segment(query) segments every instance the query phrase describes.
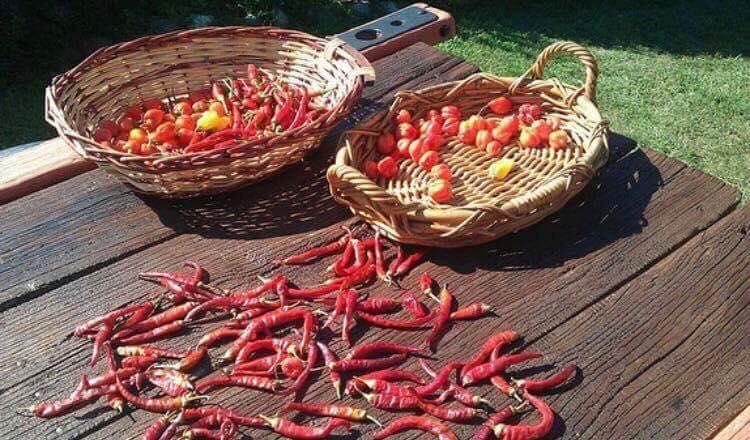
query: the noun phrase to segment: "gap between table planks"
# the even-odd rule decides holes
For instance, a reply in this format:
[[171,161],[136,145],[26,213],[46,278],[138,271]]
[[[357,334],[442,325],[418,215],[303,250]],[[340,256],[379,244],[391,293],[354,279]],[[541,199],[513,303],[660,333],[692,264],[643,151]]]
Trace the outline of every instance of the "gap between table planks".
[[[523,286],[524,292],[514,291],[504,295],[505,304],[498,310],[509,319],[498,321],[503,325],[512,324],[533,340],[542,336],[640,273],[730,210],[736,202],[736,194],[730,189],[696,171],[658,155],[636,151],[610,167],[596,183],[602,186],[598,192],[591,188],[574,201],[585,206],[569,206],[556,218],[495,244],[450,255],[437,254],[434,261],[447,267],[433,267],[438,278],[460,287],[456,292],[460,299],[475,291],[479,297],[493,294],[485,285]],[[41,297],[19,305],[0,319],[10,328],[8,345],[1,351],[22,362],[24,373],[7,364],[2,368],[4,403],[21,406],[33,401],[30,391],[42,390],[45,398],[61,394],[72,386],[86,357],[87,346],[76,341],[59,342],[60,335],[48,336],[48,328],[65,328],[82,316],[105,310],[135,297],[122,295],[133,288],[133,273],[150,267],[175,267],[192,251],[195,258],[205,260],[220,284],[231,287],[268,268],[266,261],[268,256],[304,247],[309,242],[324,241],[338,233],[333,225],[301,241],[299,236],[273,240],[269,237],[255,242],[215,239],[206,241],[191,235],[184,235],[98,267]],[[25,423],[18,429],[31,429],[34,437],[46,436],[76,438],[96,431],[98,436],[128,428],[127,418],[113,417],[119,421],[110,425],[111,415],[99,414],[82,422],[69,417],[49,422]],[[483,261],[470,281],[457,276],[450,268],[465,272],[472,272],[474,264],[461,260],[488,256],[501,257],[491,265]],[[557,307],[526,321],[519,310],[524,302],[543,301],[531,311],[541,312],[546,305]],[[58,372],[47,372],[51,377],[43,377],[46,368],[59,360],[59,352],[67,353]],[[290,270],[294,280],[312,281],[309,270]],[[136,431],[152,420],[152,415],[136,412]],[[446,360],[458,347],[446,347],[438,353]],[[611,279],[599,280],[596,275],[609,270],[617,273]],[[489,271],[512,266],[517,268],[515,272],[493,273]],[[12,418],[4,424],[4,429],[19,425]],[[270,246],[255,254],[250,246]],[[97,310],[80,310],[81,304],[90,304]],[[589,229],[581,226],[587,221],[597,224]],[[222,393],[228,396],[248,396],[244,393]],[[457,330],[477,327],[462,323]],[[47,298],[54,298],[64,304],[51,304]],[[538,270],[528,267],[533,263],[542,267]],[[217,255],[222,255],[220,260],[209,260]],[[52,431],[61,426],[63,433]],[[702,199],[690,199],[697,193]],[[300,275],[308,271],[307,279]]]

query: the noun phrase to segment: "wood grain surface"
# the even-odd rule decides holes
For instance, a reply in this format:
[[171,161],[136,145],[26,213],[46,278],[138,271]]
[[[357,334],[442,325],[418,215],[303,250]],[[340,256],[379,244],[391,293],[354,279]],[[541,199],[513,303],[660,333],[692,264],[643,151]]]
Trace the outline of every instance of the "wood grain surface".
[[[514,370],[514,374],[541,373],[575,362],[582,368],[573,386],[548,397],[558,415],[554,438],[707,438],[750,403],[750,350],[747,306],[750,302],[748,228],[749,210],[734,211],[738,193],[719,181],[651,151],[638,149],[630,139],[613,135],[613,161],[596,180],[557,215],[533,227],[487,245],[469,249],[438,251],[401,285],[415,289],[417,276],[424,270],[451,287],[459,302],[484,301],[493,305],[497,317],[473,323],[457,323],[441,342],[434,364],[467,357],[491,332],[512,327],[526,338],[513,349],[531,348],[547,355],[530,369]],[[271,259],[338,237],[342,223],[360,227],[345,210],[332,203],[325,188],[324,172],[335,146],[333,140],[303,164],[271,180],[236,193],[202,200],[167,202],[138,198],[93,171],[0,208],[0,214],[13,218],[2,237],[2,280],[12,288],[3,289],[0,313],[0,438],[137,438],[157,416],[136,410],[117,416],[102,403],[61,418],[45,421],[21,418],[12,411],[37,401],[67,394],[78,379],[90,354],[89,343],[65,336],[77,322],[126,303],[157,296],[161,290],[135,278],[136,272],[153,269],[177,269],[187,257],[205,263],[215,284],[232,289],[255,284],[255,275],[271,273]],[[376,63],[380,80],[352,119],[358,119],[383,106],[396,90],[464,77],[476,68],[421,44]],[[273,414],[281,401],[250,390],[229,389],[212,393],[212,403],[224,403],[247,412]],[[354,332],[356,342],[384,339],[416,343],[424,334],[383,331],[358,325]],[[319,282],[325,261],[308,267],[284,268],[283,272],[301,286]],[[334,396],[323,371],[322,375],[306,393],[305,401],[330,401]],[[213,325],[207,324],[175,339],[174,344],[186,347]],[[400,291],[377,284],[364,290],[371,295],[398,295]],[[482,392],[499,407],[511,402],[486,387]],[[341,356],[348,350],[335,337],[332,346]],[[459,438],[468,438],[474,426],[458,428]],[[349,438],[371,431],[371,426],[362,425]],[[34,280],[45,280],[41,287],[21,287]],[[252,438],[266,438],[265,432],[252,431]],[[389,420],[393,415],[377,411],[378,418]],[[418,372],[414,358],[405,367]],[[12,204],[26,215],[13,215]],[[88,183],[88,192],[74,191]]]

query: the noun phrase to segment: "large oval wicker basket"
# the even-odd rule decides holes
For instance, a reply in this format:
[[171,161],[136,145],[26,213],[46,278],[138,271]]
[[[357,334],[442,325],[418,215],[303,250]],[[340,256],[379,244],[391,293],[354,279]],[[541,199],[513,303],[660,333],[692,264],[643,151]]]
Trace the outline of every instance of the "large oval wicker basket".
[[[389,110],[378,114],[359,127],[346,133],[334,164],[327,172],[331,193],[337,201],[348,206],[353,212],[394,240],[405,243],[446,248],[473,245],[487,242],[535,223],[559,209],[588,183],[597,170],[607,162],[606,124],[595,105],[595,91],[598,69],[591,52],[574,43],[561,41],[546,48],[528,71],[518,78],[504,78],[480,72],[461,81],[446,83],[420,90],[399,92]],[[521,148],[515,143],[504,152],[504,157],[515,159],[515,168],[504,182],[496,182],[487,175],[487,166],[497,159],[472,146],[465,145],[451,137],[441,152],[442,161],[452,169],[454,200],[448,204],[438,204],[428,196],[427,188],[432,176],[410,159],[401,162],[396,178],[371,180],[362,171],[367,160],[377,160],[376,141],[378,135],[393,128],[394,115],[401,109],[408,109],[415,119],[424,116],[430,109],[452,104],[458,106],[465,115],[481,111],[489,100],[500,95],[508,96],[516,106],[525,103],[539,103],[547,114],[558,116],[575,144],[566,150],[554,151],[550,148],[532,149]],[[585,65],[586,77],[583,87],[575,87],[553,79],[541,80],[544,67],[553,56],[561,53],[573,54]]]
[[[329,40],[296,31],[267,27],[221,27],[179,31],[143,38],[98,50],[75,68],[55,78],[46,91],[46,118],[70,147],[85,158],[92,160],[137,191],[163,197],[181,198],[228,191],[267,177],[285,166],[298,161],[307,153],[318,146],[323,136],[343,117],[348,114],[361,95],[367,77],[373,77],[372,67],[363,56],[337,39]],[[129,107],[146,99],[186,95],[228,75],[245,75],[247,63],[253,63],[289,83],[306,86],[312,90],[329,90],[330,109],[313,122],[271,138],[249,140],[231,149],[183,154],[144,156],[126,153],[100,146],[89,136],[93,129],[104,119],[115,119]]]

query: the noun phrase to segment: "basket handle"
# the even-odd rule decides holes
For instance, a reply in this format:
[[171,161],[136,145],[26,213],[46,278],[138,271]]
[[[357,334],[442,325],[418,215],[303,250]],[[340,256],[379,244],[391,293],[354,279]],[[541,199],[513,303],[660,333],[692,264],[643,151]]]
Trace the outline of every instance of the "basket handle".
[[592,53],[584,47],[576,43],[569,41],[563,41],[554,43],[545,48],[539,55],[531,67],[510,85],[509,90],[512,92],[523,83],[527,81],[542,79],[545,66],[552,58],[558,54],[569,54],[575,57],[584,65],[586,74],[583,87],[574,93],[574,96],[582,92],[590,101],[595,103],[595,95],[598,76],[599,72],[597,63]]

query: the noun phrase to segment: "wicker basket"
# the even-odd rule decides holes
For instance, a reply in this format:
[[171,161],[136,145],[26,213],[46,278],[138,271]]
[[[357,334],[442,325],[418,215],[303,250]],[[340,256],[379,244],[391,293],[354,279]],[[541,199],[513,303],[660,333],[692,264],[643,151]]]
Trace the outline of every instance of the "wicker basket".
[[[326,40],[300,32],[268,27],[222,27],[180,31],[143,38],[98,50],[75,68],[55,78],[46,91],[46,118],[70,147],[85,158],[92,160],[138,192],[164,197],[181,198],[228,191],[262,179],[293,163],[318,146],[323,136],[343,117],[348,114],[361,95],[366,79],[374,78],[372,67],[363,56],[339,40]],[[330,110],[311,123],[269,139],[254,139],[227,150],[168,155],[139,156],[102,147],[90,138],[91,130],[103,120],[116,118],[127,108],[148,98],[186,95],[195,90],[205,89],[211,81],[225,78],[227,74],[245,75],[247,63],[253,63],[292,84],[304,85],[311,89],[334,89],[327,95],[333,103]]]
[[[334,165],[329,168],[327,175],[333,197],[394,240],[405,243],[446,248],[474,245],[487,242],[535,223],[559,209],[588,183],[597,170],[606,163],[608,156],[606,139],[607,127],[595,104],[595,89],[598,72],[595,60],[588,50],[572,42],[560,42],[547,47],[528,71],[518,78],[503,78],[483,73],[476,74],[461,81],[446,83],[420,90],[399,92],[389,110],[378,114],[361,126],[345,134]],[[465,114],[479,112],[490,99],[505,94],[517,105],[524,103],[539,103],[547,114],[559,116],[575,144],[563,151],[519,148],[516,142],[503,155],[515,160],[516,166],[504,182],[496,182],[487,175],[487,166],[496,160],[475,147],[464,145],[454,138],[448,140],[441,153],[442,160],[452,169],[454,200],[449,204],[438,204],[427,195],[427,188],[432,176],[410,159],[402,161],[396,178],[372,181],[362,173],[366,160],[377,159],[376,140],[378,135],[393,128],[394,115],[401,109],[408,109],[415,118],[423,117],[429,109],[451,104],[459,106]],[[573,87],[554,79],[541,80],[544,66],[554,56],[561,53],[573,54],[585,65],[586,77],[583,87]]]

